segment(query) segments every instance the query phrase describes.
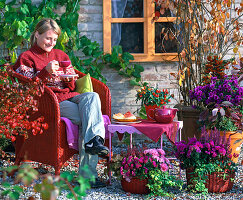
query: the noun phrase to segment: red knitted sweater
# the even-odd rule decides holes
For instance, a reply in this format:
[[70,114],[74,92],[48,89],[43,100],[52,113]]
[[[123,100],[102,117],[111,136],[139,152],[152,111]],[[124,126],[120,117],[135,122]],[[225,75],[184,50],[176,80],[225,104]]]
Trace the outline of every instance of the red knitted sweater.
[[[24,52],[19,56],[17,61],[13,67],[14,70],[19,73],[30,78],[34,78],[36,76],[43,80],[44,83],[53,90],[57,97],[59,102],[66,100],[79,94],[80,93],[74,92],[76,84],[75,83],[75,79],[69,82],[65,82],[61,81],[59,76],[56,75],[64,72],[60,67],[57,74],[50,74],[45,68],[49,62],[54,60],[61,61],[70,60],[67,54],[62,51],[58,49],[52,49],[51,52],[47,52],[40,48],[39,46],[35,45],[28,50]],[[69,66],[66,73],[71,74],[75,73],[73,67]]]

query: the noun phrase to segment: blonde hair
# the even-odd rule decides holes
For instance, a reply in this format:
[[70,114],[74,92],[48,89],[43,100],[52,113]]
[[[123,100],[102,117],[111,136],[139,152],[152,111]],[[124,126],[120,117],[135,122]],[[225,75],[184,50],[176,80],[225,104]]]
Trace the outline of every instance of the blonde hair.
[[30,41],[31,46],[32,46],[36,43],[36,39],[35,34],[37,32],[40,34],[42,34],[49,30],[52,30],[57,33],[58,36],[60,36],[61,32],[61,30],[59,26],[56,21],[50,18],[45,18],[38,22],[38,23],[35,27],[35,29],[33,33],[31,34]]

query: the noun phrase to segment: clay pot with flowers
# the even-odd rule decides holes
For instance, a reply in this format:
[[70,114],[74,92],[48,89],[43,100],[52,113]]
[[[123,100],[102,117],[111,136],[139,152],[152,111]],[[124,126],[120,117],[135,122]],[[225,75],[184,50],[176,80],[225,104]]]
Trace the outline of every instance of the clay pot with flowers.
[[150,86],[149,86],[147,82],[143,82],[145,83],[140,84],[140,89],[137,90],[136,99],[136,103],[139,101],[141,101],[141,106],[142,108],[145,107],[147,118],[150,119],[150,118],[148,115],[148,111],[152,109],[161,108],[165,108],[165,105],[169,103],[171,100],[169,99],[173,98],[173,94],[170,95],[167,89],[160,90],[157,88]]
[[165,153],[163,149],[147,149],[144,147],[134,147],[127,151],[115,156],[114,157],[111,163],[111,171],[113,171],[115,176],[121,179],[121,184],[124,191],[132,193],[141,194],[148,194],[160,196],[172,196],[168,189],[172,187],[182,189],[182,181],[177,179],[173,176],[169,174],[169,169],[171,166],[170,161],[165,157]]
[[201,136],[199,139],[195,138],[190,138],[188,142],[182,141],[176,143],[174,151],[176,157],[179,159],[181,168],[186,170],[188,188],[196,192],[225,192],[231,190],[233,186],[233,179],[238,165],[234,163],[231,159],[232,155],[230,145],[230,138],[227,139],[225,134],[221,137],[220,131],[216,129],[209,131],[204,127],[201,132]]

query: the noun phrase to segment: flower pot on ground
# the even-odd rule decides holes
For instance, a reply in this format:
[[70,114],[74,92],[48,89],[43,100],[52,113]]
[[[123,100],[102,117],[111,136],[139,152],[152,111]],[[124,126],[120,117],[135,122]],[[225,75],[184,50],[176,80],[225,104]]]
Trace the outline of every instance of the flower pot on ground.
[[[230,147],[232,150],[231,155],[232,153],[232,157],[231,160],[236,163],[238,162],[238,160],[241,148],[241,145],[243,141],[243,133],[241,132],[234,131],[236,132],[234,132],[228,131],[225,132],[226,138],[229,138],[230,136]],[[222,130],[220,133],[221,137],[222,135],[223,137],[224,133]]]
[[[146,149],[146,147],[139,147],[135,146],[133,148],[121,153],[121,155],[115,155],[112,160],[110,165],[111,167],[111,171],[114,172],[114,176],[116,176],[121,179],[121,183],[124,190],[125,191],[133,193],[140,193],[149,191],[151,195],[162,196],[173,196],[173,194],[169,192],[169,188],[173,187],[181,189],[183,183],[181,180],[177,180],[173,175],[170,175],[168,171],[171,166],[170,162],[165,156],[164,150],[160,149]],[[131,188],[134,184],[135,182],[137,188],[140,183],[143,190]],[[146,188],[144,185],[145,182],[147,183]]]
[[177,104],[177,105],[174,107],[178,109],[177,116],[178,116],[178,120],[183,121],[182,136],[182,140],[187,141],[188,141],[188,138],[191,138],[195,136],[198,140],[200,137],[200,132],[198,122],[200,111],[190,106],[185,106]]
[[121,183],[122,187],[125,192],[129,192],[135,194],[147,194],[149,193],[149,189],[147,185],[148,183],[148,179],[142,179],[134,177],[135,178],[131,178],[130,182],[126,181],[126,179],[122,178]]
[[[211,174],[207,174],[205,175],[206,179],[204,184],[208,191],[208,192],[217,193],[223,193],[229,191],[233,188],[234,182],[233,180],[235,176],[235,172],[212,172]],[[186,169],[186,173],[187,185],[190,186],[195,187],[195,185],[193,179],[197,178],[198,177],[195,173],[193,168],[189,168],[191,169]]]
[[230,138],[227,139],[225,134],[222,136],[218,130],[216,129],[208,131],[203,127],[199,140],[195,138],[190,138],[188,142],[183,141],[175,143],[175,156],[179,159],[180,163],[180,167],[189,171],[194,172],[193,180],[191,179],[188,183],[188,188],[193,191],[200,192],[207,192],[212,190],[208,190],[211,184],[211,180],[207,184],[208,179],[208,175],[212,175],[212,173],[223,173],[224,179],[226,175],[234,174],[236,170],[237,166],[231,159],[232,155],[230,145]]

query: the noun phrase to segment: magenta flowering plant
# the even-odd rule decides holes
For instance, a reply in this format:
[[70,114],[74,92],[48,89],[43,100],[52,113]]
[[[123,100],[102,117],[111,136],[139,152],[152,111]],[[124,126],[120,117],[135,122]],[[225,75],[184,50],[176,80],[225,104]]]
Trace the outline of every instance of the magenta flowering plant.
[[206,165],[210,164],[211,170],[214,171],[219,171],[224,172],[228,170],[233,171],[236,169],[235,163],[231,160],[232,156],[237,157],[239,155],[232,155],[230,145],[230,138],[227,139],[225,135],[221,136],[219,131],[216,129],[208,131],[203,126],[200,139],[195,138],[190,138],[188,142],[182,141],[175,143],[175,148],[174,152],[176,157],[179,159],[181,168],[183,169],[187,169],[191,168],[196,169],[203,167]]
[[156,169],[158,169],[164,172],[168,171],[168,170],[171,165],[170,166],[170,161],[165,157],[165,153],[163,149],[148,149],[144,150],[141,148],[135,147],[131,149],[130,149],[124,154],[122,155],[122,159],[120,168],[120,172],[121,176],[129,182],[133,177],[147,178],[149,174],[149,171]]
[[201,112],[199,118],[199,125],[203,126],[205,125],[207,129],[211,129],[215,127],[221,131],[235,131],[243,129],[243,123],[242,119],[243,113],[243,87],[240,86],[237,76],[227,77],[229,76],[224,76],[224,78],[218,79],[215,77],[211,77],[211,81],[207,84],[198,86],[194,89],[190,91],[190,98],[197,107]]
[[169,173],[169,169],[173,166],[170,163],[169,159],[165,157],[165,153],[163,149],[146,149],[146,147],[133,147],[132,149],[129,149],[125,152],[121,152],[121,154],[114,155],[110,167],[111,171],[114,172],[113,175],[119,178],[124,179],[128,182],[130,182],[132,178],[148,179],[148,183],[147,186],[150,191],[150,195],[155,196],[174,196],[171,192],[170,188],[177,189],[182,189],[183,181],[179,179],[173,175]]

